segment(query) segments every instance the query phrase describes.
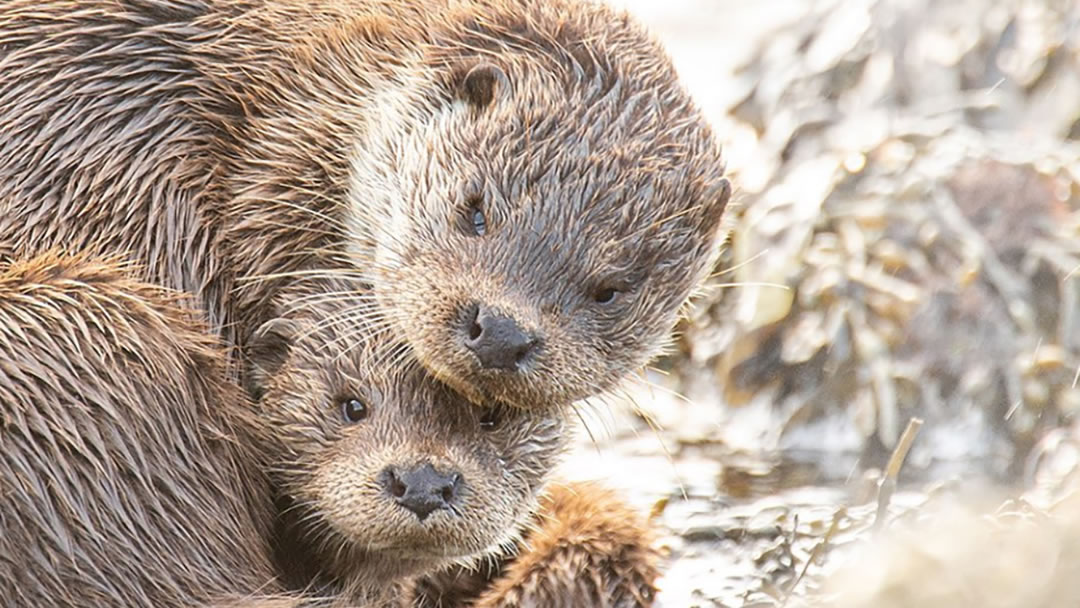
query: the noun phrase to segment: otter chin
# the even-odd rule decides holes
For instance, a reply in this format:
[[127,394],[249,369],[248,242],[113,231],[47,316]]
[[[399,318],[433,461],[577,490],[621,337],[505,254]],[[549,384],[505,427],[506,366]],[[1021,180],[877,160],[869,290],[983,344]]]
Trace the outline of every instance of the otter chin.
[[[369,429],[349,429],[338,437],[331,456],[334,465],[318,467],[308,486],[295,493],[343,545],[350,545],[375,559],[392,556],[407,556],[416,566],[428,561],[465,560],[509,544],[516,538],[516,524],[535,508],[534,497],[525,485],[515,489],[501,479],[507,468],[498,464],[501,440],[485,454],[483,449],[455,448],[447,438],[427,440],[433,449],[425,448],[421,441],[408,441],[386,447],[384,425],[372,420]],[[414,409],[412,416],[422,416],[435,410],[431,407],[381,402],[370,407]],[[382,414],[391,420],[404,421],[409,415],[396,413]]]
[[256,445],[268,462],[268,475],[276,503],[275,554],[292,588],[333,585],[338,581],[371,581],[422,573],[453,564],[467,564],[514,544],[533,511],[549,474],[564,452],[569,436],[568,415],[559,408],[525,410],[498,406],[478,407],[430,376],[421,366],[399,364],[404,348],[384,330],[355,320],[370,318],[372,303],[355,283],[328,279],[314,294],[310,280],[279,294],[278,315],[258,329],[247,353],[246,384],[260,411]]

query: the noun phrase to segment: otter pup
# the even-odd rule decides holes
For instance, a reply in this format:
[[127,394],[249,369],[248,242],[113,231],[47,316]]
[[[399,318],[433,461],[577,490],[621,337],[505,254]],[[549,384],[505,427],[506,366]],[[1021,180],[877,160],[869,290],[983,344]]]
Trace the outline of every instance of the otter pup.
[[[401,579],[456,565],[427,579],[407,605],[460,605],[473,598],[479,606],[548,605],[651,606],[658,561],[647,525],[610,492],[591,484],[553,484],[541,495],[549,474],[568,441],[567,414],[551,407],[528,410],[497,405],[479,409],[432,379],[416,364],[401,368],[402,346],[372,332],[372,304],[357,284],[326,278],[317,285],[308,280],[280,292],[275,307],[277,316],[257,331],[247,354],[247,385],[260,410],[258,448],[267,457],[280,515],[274,539],[279,566],[291,587],[324,589],[333,594],[352,581]],[[388,528],[396,530],[396,541],[371,542]]]
[[[261,401],[250,405],[227,378],[216,342],[174,293],[133,280],[131,266],[86,255],[47,254],[0,267],[0,490],[5,502],[0,524],[0,597],[19,605],[170,606],[395,606],[406,577],[461,562],[513,540],[566,441],[562,418],[555,409],[532,412],[474,408],[423,375],[420,369],[399,370],[373,335],[331,332],[327,303],[298,307],[262,328],[249,379]],[[358,312],[339,298],[335,312]]]
[[0,11],[0,197],[14,201],[0,210],[0,231],[35,251],[58,244],[96,251],[131,252],[153,282],[193,292],[227,342],[241,345],[272,315],[273,296],[292,278],[346,274],[371,285],[379,316],[422,367],[477,404],[500,402],[523,408],[557,406],[604,391],[649,360],[664,343],[687,296],[712,264],[730,190],[714,135],[681,86],[662,48],[631,18],[598,4],[575,0],[262,0],[6,0]]
[[277,562],[290,587],[324,589],[336,594],[350,585],[376,587],[383,581],[424,574],[452,564],[470,563],[487,553],[511,546],[537,503],[537,497],[567,444],[566,416],[555,407],[531,411],[500,407],[478,408],[433,380],[417,365],[401,367],[394,341],[372,334],[365,321],[370,302],[354,293],[347,282],[326,281],[321,296],[312,296],[310,282],[298,291],[284,290],[277,299],[278,316],[264,324],[256,333],[248,351],[246,381],[260,414],[254,443],[266,459],[279,514],[274,537]]

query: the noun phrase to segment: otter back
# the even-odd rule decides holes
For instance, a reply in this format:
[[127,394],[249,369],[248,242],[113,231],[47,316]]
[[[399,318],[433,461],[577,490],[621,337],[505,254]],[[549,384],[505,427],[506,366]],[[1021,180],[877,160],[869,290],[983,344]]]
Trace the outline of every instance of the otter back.
[[135,606],[189,606],[212,601],[227,605],[273,592],[273,572],[264,540],[269,502],[250,457],[239,449],[238,424],[228,414],[243,406],[243,397],[225,381],[221,357],[200,323],[177,306],[175,295],[131,280],[131,270],[109,261],[49,255],[0,267],[0,489],[4,511],[0,521],[0,593],[5,605],[126,607]]
[[213,326],[222,326],[222,302],[226,291],[215,251],[219,194],[213,152],[216,124],[197,118],[212,100],[201,93],[209,88],[186,50],[199,35],[198,21],[207,8],[196,1],[116,2],[71,0],[7,0],[0,9],[0,161],[0,234],[27,256],[61,245],[69,250],[129,255],[139,262],[143,279],[202,297]]

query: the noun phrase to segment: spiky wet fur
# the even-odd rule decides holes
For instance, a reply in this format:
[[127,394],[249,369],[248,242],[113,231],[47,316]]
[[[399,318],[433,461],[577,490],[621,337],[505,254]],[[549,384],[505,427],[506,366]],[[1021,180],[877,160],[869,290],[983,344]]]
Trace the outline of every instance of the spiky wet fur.
[[[269,316],[274,295],[289,279],[345,274],[373,286],[386,323],[429,371],[477,403],[495,399],[521,407],[559,405],[603,391],[653,356],[674,323],[680,305],[712,263],[729,189],[713,136],[681,88],[661,48],[631,19],[598,5],[570,0],[322,0],[6,0],[0,10],[0,179],[0,230],[31,252],[56,245],[129,254],[144,265],[148,280],[195,293],[215,329],[241,344]],[[533,361],[516,375],[481,370],[454,329],[463,308],[478,301],[512,316],[542,340]],[[482,62],[504,75],[490,101],[462,88],[465,73]],[[477,199],[489,218],[489,233],[479,238],[460,233],[458,217]],[[591,303],[590,293],[609,285],[623,291],[610,307]]]
[[181,607],[212,605],[249,608],[298,606],[298,600],[285,596],[275,577],[266,540],[270,517],[270,497],[244,432],[247,408],[243,395],[226,377],[223,358],[202,322],[178,305],[177,295],[132,279],[133,269],[116,261],[46,253],[32,260],[0,263],[0,491],[0,598],[9,606]]
[[477,608],[508,608],[522,606],[553,608],[643,608],[653,605],[661,557],[653,545],[655,539],[648,524],[612,492],[594,483],[552,482],[546,491],[531,528],[513,557],[479,573],[457,570],[434,574],[418,580],[410,591],[409,603],[416,608],[452,608],[466,606]]

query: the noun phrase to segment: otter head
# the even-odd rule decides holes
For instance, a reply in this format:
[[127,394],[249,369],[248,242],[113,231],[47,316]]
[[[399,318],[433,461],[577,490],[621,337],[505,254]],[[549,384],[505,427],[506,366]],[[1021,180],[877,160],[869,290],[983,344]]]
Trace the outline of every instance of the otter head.
[[529,412],[502,407],[479,408],[451,392],[415,365],[403,369],[394,360],[400,353],[353,321],[364,316],[367,303],[335,295],[313,299],[309,289],[305,297],[282,305],[280,317],[263,324],[248,347],[246,384],[258,406],[257,437],[278,501],[280,516],[277,553],[286,565],[282,568],[302,584],[325,579],[377,586],[391,580],[453,563],[465,563],[515,539],[519,524],[527,519],[547,474],[564,449],[566,432],[561,414],[554,410]]
[[593,6],[568,20],[550,16],[545,3],[528,3],[519,14],[455,22],[449,40],[425,51],[422,71],[431,77],[422,85],[439,93],[427,96],[423,110],[405,114],[402,108],[419,106],[420,92],[407,103],[388,92],[353,164],[350,207],[356,237],[356,257],[365,261],[383,315],[408,342],[417,359],[437,377],[475,402],[497,401],[525,408],[568,403],[606,390],[650,360],[665,343],[686,300],[712,264],[722,236],[722,216],[730,192],[718,146],[704,120],[679,85],[664,52],[629,20]]

